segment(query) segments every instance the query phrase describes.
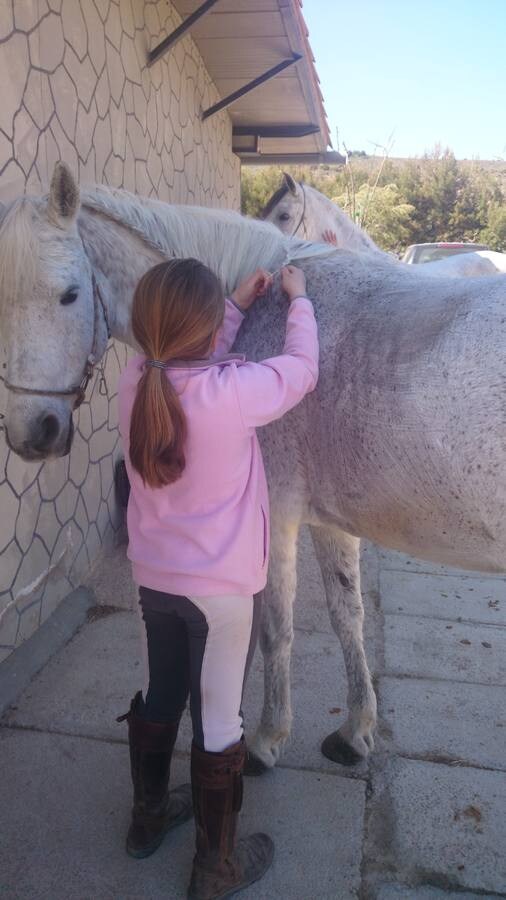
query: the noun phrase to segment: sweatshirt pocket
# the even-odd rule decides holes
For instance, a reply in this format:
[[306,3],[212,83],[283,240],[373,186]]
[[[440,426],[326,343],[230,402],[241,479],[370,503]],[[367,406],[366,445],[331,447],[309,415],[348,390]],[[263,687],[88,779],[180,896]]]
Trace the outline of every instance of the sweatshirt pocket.
[[268,548],[268,529],[267,518],[266,513],[263,506],[261,506],[262,535],[262,568],[266,565]]

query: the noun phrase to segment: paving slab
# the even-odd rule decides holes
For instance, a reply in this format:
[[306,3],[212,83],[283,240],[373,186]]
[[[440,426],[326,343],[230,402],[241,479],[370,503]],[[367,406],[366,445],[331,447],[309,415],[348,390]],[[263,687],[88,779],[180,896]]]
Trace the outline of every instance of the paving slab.
[[495,574],[491,573],[486,573],[453,567],[416,558],[399,552],[378,547],[378,559],[381,570],[395,570],[411,572],[419,572],[431,574],[462,576],[472,577],[479,580],[483,578],[495,578],[504,579],[505,575],[502,573]]
[[419,886],[415,887],[403,884],[388,884],[380,887],[375,896],[375,900],[497,900],[497,895],[469,893],[468,891],[463,892],[445,891],[429,886]]
[[[321,575],[308,528],[304,526],[300,531],[297,572],[297,594],[294,606],[294,626],[296,630],[332,635],[337,647],[339,647],[339,641],[330,623]],[[361,550],[361,583],[365,615],[364,624],[364,641],[369,666],[372,672],[376,672],[376,667],[379,612],[377,606],[379,572],[376,546],[364,541]],[[342,657],[339,649],[338,656]]]
[[62,601],[57,609],[40,627],[36,632],[0,664],[0,716],[15,702],[36,675],[58,651],[64,647],[77,630],[86,620],[88,612],[93,603],[93,597],[90,591],[82,587],[73,591]]
[[[124,839],[128,825],[131,803],[127,748],[104,742],[2,728],[0,732],[0,751],[2,759],[2,801],[0,815],[2,840],[1,895],[6,900],[40,900],[45,897],[54,900],[112,900],[141,898],[183,897],[192,855],[192,827],[190,822],[172,833],[156,858],[138,861],[129,858],[124,851]],[[188,780],[188,764],[174,760],[174,778],[178,781]]]
[[385,652],[385,674],[444,679],[486,684],[506,685],[506,627],[464,623],[396,614],[385,615],[384,630]]
[[385,676],[379,681],[380,716],[389,726],[395,751],[403,755],[418,756],[446,757],[483,767],[506,770],[506,711],[504,686],[478,685],[422,679],[399,679]]
[[[39,900],[42,896],[57,900],[163,900],[182,900],[185,896],[193,852],[193,827],[190,822],[170,834],[158,852],[145,861],[132,860],[124,853],[123,844],[129,817],[131,798],[127,748],[105,742],[5,728],[0,729],[0,746],[4,779],[0,809],[0,829],[2,836],[2,862],[0,892],[4,900]],[[361,831],[364,802],[364,785],[348,779],[284,770],[247,782],[240,832],[244,833],[261,828],[271,833],[276,845],[275,863],[262,882],[241,894],[247,900],[263,900],[276,896],[302,900],[315,896],[324,900],[345,900],[358,896],[361,858]],[[187,780],[188,763],[174,760],[174,781]],[[325,827],[325,841],[321,837],[321,824]]]
[[[292,697],[293,723],[291,736],[284,748],[280,762],[281,766],[306,768],[349,776],[367,777],[367,762],[347,768],[332,762],[321,754],[320,747],[323,739],[342,725],[346,717],[347,680],[341,652],[334,636],[296,632],[292,662]],[[250,733],[260,718],[263,700],[263,664],[261,655],[257,653],[251,675],[246,688],[244,705],[246,734]]]
[[138,689],[143,687],[144,675],[142,660],[141,621],[136,612],[118,612],[107,615],[99,611],[99,616],[83,627],[57,656],[52,659],[7,714],[6,721],[11,724],[51,731],[114,740],[126,739],[125,727],[115,722],[115,717],[128,710],[129,700]]
[[506,820],[504,813],[506,802],[506,781],[504,774],[465,767],[454,767],[425,762],[396,759],[389,762],[383,770],[373,778],[373,813],[369,825],[371,834],[375,834],[377,860],[387,860],[397,871],[399,880],[416,883],[445,879],[449,888],[501,893],[506,892]]
[[364,540],[361,543],[360,563],[361,573],[361,583],[362,591],[366,593],[378,589],[379,583],[380,562],[379,559],[379,548],[375,545],[368,541]]
[[[342,725],[346,717],[347,680],[341,650],[334,634],[305,633],[296,630],[292,658],[291,681],[293,722],[291,735],[283,750],[279,765],[284,767],[299,768],[365,778],[367,774],[367,762],[351,767],[342,767],[323,756],[320,749],[323,739]],[[264,696],[263,681],[263,660],[261,654],[257,649],[253,662],[244,697],[243,710],[246,736],[252,736],[260,719]],[[191,741],[191,720],[187,712],[183,719],[178,739],[177,748],[183,751]]]
[[406,615],[411,615],[444,619],[457,619],[494,625],[506,625],[506,579],[486,578],[477,579],[466,576],[447,576],[395,571],[382,571],[380,575],[380,586],[381,608],[386,613],[400,612]]
[[273,870],[260,882],[242,894],[245,900],[271,900],[276,897],[291,900],[307,900],[312,897],[321,900],[350,900],[359,896],[361,874],[365,786],[363,782],[330,775],[277,768],[260,779],[245,779],[244,815],[241,827],[243,833],[259,830],[267,830],[275,841],[276,855]]
[[88,584],[95,596],[97,605],[107,605],[132,611],[136,606],[138,601],[138,593],[137,588],[132,579],[131,570],[131,564],[126,555],[127,543],[123,543],[111,548],[101,561],[100,565],[94,570]]
[[[96,619],[85,626],[57,657],[53,658],[6,716],[7,724],[116,741],[126,741],[126,727],[115,722],[116,716],[127,710],[130,699],[137,690],[143,687],[144,671],[142,660],[141,622],[137,613],[120,611]],[[335,635],[296,632],[292,665],[292,685],[294,720],[293,735],[283,754],[283,764],[334,772],[343,770],[320,753],[320,743],[328,733],[337,729],[345,719],[347,684],[342,654]],[[263,664],[261,654],[257,649],[245,695],[244,711],[247,734],[253,732],[259,719],[263,697]],[[187,712],[182,721],[177,747],[180,752],[188,752],[191,740],[191,722]],[[362,767],[345,772],[353,775],[366,770]]]
[[[292,698],[293,722],[291,737],[284,747],[279,765],[283,767],[308,769],[353,777],[357,776],[365,778],[367,774],[367,764],[346,768],[332,762],[322,755],[320,748],[322,740],[344,722],[346,710],[346,676],[341,652],[334,635],[323,635],[319,633],[304,633],[297,631],[295,637],[292,660]],[[263,659],[258,650],[253,662],[244,697],[243,710],[246,736],[252,736],[259,721],[263,702]],[[190,715],[186,713],[182,721],[177,748],[182,751],[190,745],[192,733]]]

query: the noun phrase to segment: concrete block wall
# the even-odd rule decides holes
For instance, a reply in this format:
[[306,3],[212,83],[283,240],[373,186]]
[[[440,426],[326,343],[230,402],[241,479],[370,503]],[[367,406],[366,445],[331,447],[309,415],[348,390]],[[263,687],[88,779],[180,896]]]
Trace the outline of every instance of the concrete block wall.
[[[240,180],[239,161],[231,152],[231,122],[225,111],[202,124],[199,111],[219,99],[196,47],[188,35],[151,69],[146,66],[147,53],[180,23],[179,15],[165,0],[4,0],[0,4],[0,83],[3,87],[0,108],[0,203],[7,203],[24,192],[40,193],[46,191],[55,161],[64,159],[83,184],[103,183],[172,202],[239,208]],[[113,486],[113,466],[119,451],[116,411],[116,382],[127,355],[126,348],[112,342],[104,359],[103,378],[98,374],[89,388],[86,402],[75,416],[76,434],[70,457],[42,464],[25,464],[9,450],[0,431],[0,663],[38,628],[71,589],[86,580],[117,526]],[[0,381],[0,413],[6,398]]]

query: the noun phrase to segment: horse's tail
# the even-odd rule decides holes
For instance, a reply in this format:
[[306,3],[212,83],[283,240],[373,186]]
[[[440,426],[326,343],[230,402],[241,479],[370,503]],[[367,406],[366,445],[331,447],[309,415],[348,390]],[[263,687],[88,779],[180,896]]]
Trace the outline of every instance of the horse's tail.
[[287,256],[286,263],[301,260],[310,259],[316,257],[328,257],[336,254],[339,250],[334,246],[330,244],[321,242],[314,242],[293,238],[289,238],[287,244]]

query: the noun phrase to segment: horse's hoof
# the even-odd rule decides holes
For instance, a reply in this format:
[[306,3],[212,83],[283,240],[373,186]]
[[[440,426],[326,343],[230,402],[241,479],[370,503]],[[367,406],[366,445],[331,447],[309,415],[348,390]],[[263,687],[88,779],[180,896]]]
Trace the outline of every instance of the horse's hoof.
[[249,750],[248,749],[246,756],[243,772],[244,776],[260,776],[267,772],[269,767]]
[[362,761],[362,757],[357,752],[336,730],[326,737],[322,743],[321,748],[323,755],[332,761],[347,766],[355,765]]

